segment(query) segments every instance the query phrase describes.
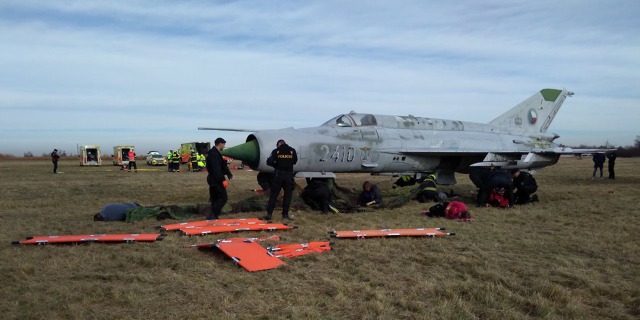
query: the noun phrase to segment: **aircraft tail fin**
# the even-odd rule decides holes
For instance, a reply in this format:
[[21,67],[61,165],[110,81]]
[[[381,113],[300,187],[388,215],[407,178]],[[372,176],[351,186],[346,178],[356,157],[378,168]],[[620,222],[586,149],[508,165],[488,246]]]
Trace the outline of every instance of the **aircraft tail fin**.
[[572,96],[574,93],[565,89],[561,90],[555,89],[543,89],[530,97],[511,109],[490,122],[491,124],[510,131],[511,133],[530,134],[546,133],[548,128],[567,96]]

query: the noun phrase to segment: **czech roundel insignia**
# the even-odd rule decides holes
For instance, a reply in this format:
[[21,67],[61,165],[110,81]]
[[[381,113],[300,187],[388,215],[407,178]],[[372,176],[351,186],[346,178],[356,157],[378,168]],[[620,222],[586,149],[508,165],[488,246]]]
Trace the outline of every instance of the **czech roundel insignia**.
[[538,116],[535,110],[531,109],[530,109],[528,113],[528,119],[531,125],[535,124],[537,122],[537,118]]

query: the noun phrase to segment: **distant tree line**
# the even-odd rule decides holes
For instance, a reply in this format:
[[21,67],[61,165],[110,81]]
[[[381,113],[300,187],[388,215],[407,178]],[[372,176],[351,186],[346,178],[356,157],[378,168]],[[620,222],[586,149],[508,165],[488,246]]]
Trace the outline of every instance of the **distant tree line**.
[[635,157],[640,156],[640,135],[635,138],[633,146],[628,146],[624,147],[620,146],[616,148],[616,147],[608,143],[608,142],[603,145],[598,146],[592,145],[585,145],[583,144],[576,147],[571,147],[578,149],[615,149],[619,157]]

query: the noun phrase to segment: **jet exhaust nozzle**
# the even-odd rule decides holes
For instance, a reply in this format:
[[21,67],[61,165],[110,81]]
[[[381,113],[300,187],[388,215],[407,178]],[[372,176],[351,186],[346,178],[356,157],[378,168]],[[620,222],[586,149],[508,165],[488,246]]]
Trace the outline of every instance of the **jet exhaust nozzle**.
[[259,146],[257,140],[253,140],[248,142],[232,147],[224,149],[221,153],[224,156],[230,157],[244,161],[251,167],[256,167],[259,163],[259,155],[260,157]]

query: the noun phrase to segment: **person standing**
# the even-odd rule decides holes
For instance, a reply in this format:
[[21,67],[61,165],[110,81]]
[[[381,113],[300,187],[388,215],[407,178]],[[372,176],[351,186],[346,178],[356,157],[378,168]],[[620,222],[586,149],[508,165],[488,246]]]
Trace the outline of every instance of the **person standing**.
[[205,166],[205,162],[206,162],[204,154],[198,154],[197,157],[197,171],[201,171]]
[[172,172],[173,170],[173,165],[172,160],[173,150],[171,149],[167,154],[167,158],[168,172]]
[[615,179],[615,170],[614,170],[616,158],[617,158],[617,154],[616,151],[612,151],[607,154],[608,162],[608,170],[609,174],[608,178],[611,179]]
[[209,191],[211,206],[211,213],[207,216],[206,220],[213,220],[218,219],[221,212],[228,199],[227,192],[223,184],[225,180],[225,174],[229,180],[233,178],[233,176],[227,166],[226,160],[224,161],[220,152],[224,150],[226,142],[223,138],[217,138],[214,142],[214,148],[211,148],[208,153],[206,162],[207,172],[208,170],[207,182],[209,186]]
[[600,171],[600,179],[603,179],[603,165],[606,160],[605,154],[601,152],[598,152],[593,154],[592,160],[594,163],[594,168],[592,178],[592,180],[595,180],[597,170],[599,169]]
[[51,157],[54,168],[53,169],[53,173],[56,174],[57,174],[58,161],[60,157],[58,154],[58,150],[56,149],[55,148],[51,154]]
[[292,193],[294,185],[294,176],[293,167],[297,162],[298,159],[296,150],[288,145],[281,138],[277,143],[277,148],[272,151],[270,156],[267,160],[267,164],[275,169],[272,175],[272,181],[270,191],[270,195],[267,207],[267,214],[265,218],[267,220],[271,220],[273,211],[275,207],[277,199],[281,189],[285,190],[284,191],[282,210],[282,218],[285,219],[293,220],[293,217],[289,215],[289,208],[291,203]]
[[128,172],[132,172],[131,171],[132,166],[135,170],[135,172],[137,172],[136,155],[134,151],[134,149],[130,149],[128,153]]
[[197,165],[198,160],[198,153],[193,149],[191,149],[190,152],[190,170],[191,172],[195,172],[199,170],[197,170],[198,164]]
[[172,154],[171,161],[173,167],[172,170],[174,172],[180,172],[180,164],[181,158],[180,160],[180,155],[178,152],[178,150],[174,150]]

